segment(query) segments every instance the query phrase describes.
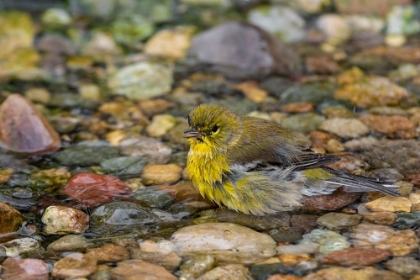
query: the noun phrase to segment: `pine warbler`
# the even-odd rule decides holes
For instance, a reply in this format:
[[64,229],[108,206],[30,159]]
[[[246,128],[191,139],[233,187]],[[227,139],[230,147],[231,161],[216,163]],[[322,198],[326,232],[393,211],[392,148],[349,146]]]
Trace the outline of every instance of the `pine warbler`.
[[324,194],[330,194],[340,187],[344,185],[347,191],[356,192],[370,190],[377,191],[392,195],[398,195],[398,187],[394,185],[383,185],[372,179],[338,171],[324,166],[340,159],[336,156],[319,154],[299,146],[291,133],[280,125],[274,122],[258,118],[246,116],[239,116],[224,107],[213,105],[203,104],[191,111],[188,117],[189,129],[183,132],[190,144],[187,166],[192,182],[202,195],[220,206],[224,205],[231,209],[248,214],[258,215],[273,214],[279,211],[286,211],[301,205],[300,201],[303,195],[310,196]]

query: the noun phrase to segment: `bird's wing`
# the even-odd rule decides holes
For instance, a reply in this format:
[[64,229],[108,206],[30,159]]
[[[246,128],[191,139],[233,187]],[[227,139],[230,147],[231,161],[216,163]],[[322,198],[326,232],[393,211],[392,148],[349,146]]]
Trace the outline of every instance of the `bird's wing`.
[[316,153],[310,149],[303,149],[301,154],[296,159],[291,162],[291,166],[293,166],[295,170],[299,171],[300,170],[304,170],[324,166],[337,161],[340,160],[340,157],[332,155],[329,155]]

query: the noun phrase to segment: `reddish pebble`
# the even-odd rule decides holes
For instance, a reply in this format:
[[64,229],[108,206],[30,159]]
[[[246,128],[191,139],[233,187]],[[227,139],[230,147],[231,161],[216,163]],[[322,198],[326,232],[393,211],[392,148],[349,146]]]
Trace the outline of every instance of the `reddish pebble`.
[[359,265],[364,266],[368,266],[379,262],[391,256],[391,252],[388,250],[369,248],[349,248],[341,250],[332,252],[327,255],[323,258],[321,262],[325,264],[333,264],[350,266]]
[[130,196],[131,190],[126,184],[116,177],[109,175],[102,175],[91,173],[81,173],[71,177],[64,189],[64,192],[72,199],[88,206],[98,206],[112,201],[116,198],[125,198]]
[[2,103],[0,110],[0,135],[1,145],[6,149],[14,152],[32,155],[40,155],[55,152],[60,146],[60,140],[59,136],[50,125],[34,105],[29,100],[18,94],[12,94]]
[[48,268],[45,262],[41,260],[28,258],[24,259],[7,258],[2,264],[2,279],[7,280],[18,280],[23,279],[32,280],[49,280],[48,273]]

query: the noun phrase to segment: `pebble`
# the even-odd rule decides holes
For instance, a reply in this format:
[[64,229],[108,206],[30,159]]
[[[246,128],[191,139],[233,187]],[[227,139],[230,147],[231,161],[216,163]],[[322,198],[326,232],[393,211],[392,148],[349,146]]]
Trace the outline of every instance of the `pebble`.
[[261,28],[285,42],[290,43],[294,43],[301,42],[305,37],[305,20],[294,10],[286,6],[274,5],[269,6],[260,6],[251,10],[248,14],[248,21],[253,24]]
[[168,164],[166,165],[146,165],[143,170],[143,172],[141,176],[145,185],[157,185],[176,182],[181,179],[181,175],[182,169],[181,167],[175,164]]
[[364,124],[360,121],[356,119],[334,118],[325,120],[319,125],[319,129],[335,134],[343,138],[355,138],[363,136],[369,132],[369,128]]
[[234,223],[248,227],[257,230],[267,230],[277,228],[290,226],[290,215],[286,212],[281,212],[280,214],[272,215],[260,216],[248,215],[238,212],[230,210],[226,208],[220,208],[215,211],[213,216],[220,222],[225,222]]
[[420,209],[420,192],[412,192],[414,193],[410,193],[409,197],[408,197],[411,202],[412,202],[412,206],[411,210],[412,212],[419,211]]
[[350,279],[367,280],[371,279],[392,280],[402,280],[404,278],[393,272],[385,270],[381,270],[371,267],[362,267],[364,268],[356,267],[351,268],[337,267],[330,267],[328,268],[321,269],[304,277],[305,280],[333,279]]
[[323,14],[317,19],[316,25],[323,33],[326,36],[327,42],[333,45],[339,45],[345,42],[350,38],[351,34],[351,30],[347,23],[345,18],[343,16],[336,14]]
[[36,280],[49,280],[49,270],[47,265],[44,261],[37,259],[28,258],[22,259],[11,258],[7,258],[2,264],[2,279],[7,280],[17,280],[21,279]]
[[370,210],[376,212],[386,211],[391,212],[411,212],[411,209],[412,203],[408,198],[402,197],[397,197],[385,196],[370,202],[366,203],[366,207]]
[[0,234],[2,234],[16,231],[21,227],[23,220],[22,214],[11,206],[2,202],[0,202]]
[[290,103],[283,106],[283,111],[287,112],[288,113],[303,113],[310,112],[314,111],[314,106],[312,103],[308,102],[292,102],[294,103]]
[[140,243],[140,248],[134,248],[130,250],[130,259],[141,259],[147,262],[162,266],[169,271],[173,272],[177,268],[180,266],[182,259],[172,250],[174,245],[171,241],[164,240],[156,242],[151,240],[145,240]]
[[25,97],[32,101],[32,102],[44,104],[48,104],[50,100],[51,96],[51,93],[47,90],[44,88],[30,88],[26,91],[25,92]]
[[89,241],[86,237],[79,235],[66,235],[52,242],[48,245],[47,250],[56,251],[81,251],[86,249],[89,245]]
[[399,229],[405,229],[414,228],[418,228],[420,225],[420,211],[415,211],[417,212],[409,213],[397,213],[398,219],[393,226]]
[[165,135],[171,129],[175,126],[177,122],[176,118],[171,115],[167,114],[163,114],[161,115],[157,115],[153,116],[152,121],[146,128],[146,131],[150,137],[161,137]]
[[387,116],[367,114],[358,119],[363,122],[371,131],[385,135],[391,138],[398,138],[409,139],[417,136],[417,132],[415,131],[415,127],[414,123],[410,121],[407,117],[403,116]]
[[97,270],[97,263],[96,259],[87,257],[80,253],[72,253],[61,259],[57,261],[54,265],[51,273],[52,277],[56,277],[62,279],[83,277],[87,277],[93,273]]
[[103,161],[100,165],[103,170],[108,173],[116,174],[120,177],[125,177],[138,176],[143,170],[143,168],[147,161],[145,158],[133,157],[119,157],[115,158],[112,158],[108,160]]
[[373,224],[364,222],[351,228],[350,231],[351,232],[350,236],[355,248],[373,248],[375,244],[383,241],[393,234],[394,230],[387,226]]
[[110,271],[111,279],[125,279],[148,280],[177,280],[177,278],[161,266],[160,266],[140,260],[136,259],[127,260],[117,263],[117,267],[111,268]]
[[166,192],[166,191],[160,189],[156,187],[145,187],[147,188],[142,188],[137,190],[133,195],[133,197],[139,201],[141,201],[142,205],[144,205],[148,207],[153,207],[162,209],[168,207],[173,203],[174,199],[174,197]]
[[197,278],[197,280],[217,280],[221,279],[226,280],[253,280],[253,278],[250,273],[248,268],[243,265],[239,264],[228,264],[230,265],[219,266],[207,272],[203,275]]
[[116,177],[111,175],[103,175],[91,173],[80,173],[70,178],[63,191],[73,200],[88,206],[98,206],[112,201],[116,198],[120,198],[129,197],[131,194],[131,189],[122,181]]
[[41,219],[44,226],[44,234],[60,234],[77,233],[81,233],[87,230],[89,226],[89,216],[83,212],[79,210],[73,208],[61,206],[49,206],[44,212]]
[[251,25],[237,22],[227,22],[200,33],[193,38],[189,54],[197,59],[201,63],[210,64],[215,71],[220,72],[231,78],[239,78],[244,79],[257,78],[272,73],[288,76],[300,71],[299,56],[291,49],[281,43],[268,33]]
[[349,100],[359,107],[395,106],[406,103],[411,104],[414,100],[413,95],[406,89],[393,83],[386,78],[377,76],[366,76],[359,68],[353,68],[353,69],[346,71],[337,77],[337,80],[341,87],[337,89],[334,95],[335,98]]
[[123,95],[132,100],[142,100],[167,94],[170,91],[173,80],[173,66],[161,64],[145,61],[123,67],[116,72],[109,80],[108,85],[112,91],[118,94]]
[[12,240],[1,244],[2,249],[4,249],[7,257],[12,257],[17,258],[22,256],[23,255],[27,256],[34,253],[38,253],[43,251],[43,249],[38,241],[32,238],[26,237],[25,238],[21,238]]
[[280,120],[280,124],[286,128],[292,131],[295,131],[304,133],[308,133],[311,131],[316,130],[323,121],[325,121],[325,117],[315,113],[303,113],[305,114],[301,114],[291,115],[286,117]]
[[356,214],[352,215],[340,213],[327,213],[317,219],[317,223],[331,230],[341,230],[346,228],[352,226],[356,225],[360,223],[362,217],[360,215]]
[[4,148],[14,152],[32,155],[41,155],[54,152],[59,149],[61,144],[59,136],[35,106],[29,100],[18,94],[10,94],[1,105],[0,110],[0,140]]
[[295,231],[300,233],[302,234],[307,233],[311,231],[317,227],[316,219],[317,220],[318,219],[318,215],[303,214],[299,214],[297,215],[293,215],[291,218],[291,223],[292,227]]
[[332,252],[322,258],[321,263],[326,264],[330,264],[344,266],[369,266],[379,262],[391,256],[391,252],[388,250],[369,248],[348,248],[341,250]]
[[204,254],[212,256],[221,262],[233,262],[247,264],[253,263],[264,260],[275,255],[275,250],[276,244],[272,238],[265,234],[259,233],[246,227],[230,223],[206,223],[204,224],[195,225],[185,227],[175,232],[171,237],[171,241],[175,243],[175,250],[179,256],[184,257],[192,256],[200,254]]
[[394,258],[390,260],[385,263],[385,267],[389,270],[393,271],[408,278],[420,275],[420,262],[413,257],[394,257]]
[[[0,184],[3,184],[7,182],[12,177],[13,173],[13,169],[11,168],[0,169]],[[0,210],[2,207],[0,203],[0,205]],[[2,211],[1,209],[0,212]],[[1,220],[0,223],[1,225]]]
[[322,195],[312,196],[308,197],[304,196],[301,202],[303,206],[300,209],[312,211],[319,210],[328,210],[332,211],[340,209],[354,202],[360,197],[360,193],[347,193],[343,191],[339,190],[330,195]]
[[181,266],[178,272],[177,271],[177,275],[179,275],[181,279],[195,279],[202,275],[213,268],[216,264],[216,260],[213,256],[207,255],[197,255],[189,258],[184,261]]
[[146,43],[144,47],[144,53],[155,56],[160,56],[177,60],[184,58],[191,44],[191,38],[195,29],[191,27],[180,27],[182,26],[172,29],[162,30],[154,34]]
[[73,146],[69,147],[64,150],[57,152],[54,156],[56,161],[61,164],[67,166],[85,166],[98,165],[102,162],[109,159],[119,157],[120,153],[119,148],[106,145],[91,146],[85,145],[81,145],[79,146]]
[[235,85],[235,88],[241,91],[245,96],[247,98],[253,101],[253,102],[260,103],[264,101],[267,98],[268,94],[267,92],[259,87],[257,83],[253,82],[245,82]]
[[138,138],[132,138],[126,139],[120,142],[121,152],[125,155],[132,157],[143,157],[147,159],[147,163],[152,165],[159,164],[164,164],[168,163],[171,159],[172,155],[172,149],[168,146],[162,142],[154,138],[146,137],[140,137]]
[[419,240],[416,235],[414,231],[410,230],[401,230],[403,231],[396,232],[392,234],[384,240],[375,244],[375,248],[382,249],[390,250],[394,256],[404,256],[418,251],[419,247]]
[[98,248],[88,249],[85,255],[86,258],[91,258],[95,259],[100,263],[117,262],[125,260],[129,258],[129,251],[124,247],[115,244],[109,243]]
[[379,212],[367,213],[363,215],[364,220],[365,220],[371,223],[382,225],[390,225],[394,224],[397,220],[398,219],[398,215],[394,213],[385,211],[383,212]]
[[281,245],[277,247],[277,254],[315,254],[319,252],[320,245],[317,243],[309,242],[295,245]]
[[319,252],[325,254],[335,251],[341,250],[350,247],[351,245],[347,240],[347,238],[333,231],[320,229],[316,229],[305,235],[304,234],[302,240],[298,243],[301,244],[312,243],[316,243],[320,245]]

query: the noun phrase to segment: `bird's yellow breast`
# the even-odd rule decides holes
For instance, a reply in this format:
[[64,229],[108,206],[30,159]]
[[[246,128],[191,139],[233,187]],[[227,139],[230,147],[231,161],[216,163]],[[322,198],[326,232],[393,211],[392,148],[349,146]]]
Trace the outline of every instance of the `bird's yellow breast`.
[[188,155],[187,168],[193,183],[198,189],[201,195],[217,202],[220,201],[220,194],[218,194],[218,187],[216,186],[218,183],[226,185],[226,182],[223,182],[223,175],[228,172],[230,172],[228,161],[225,153],[217,153],[213,147],[204,142],[203,143],[197,142],[191,144],[190,150]]

